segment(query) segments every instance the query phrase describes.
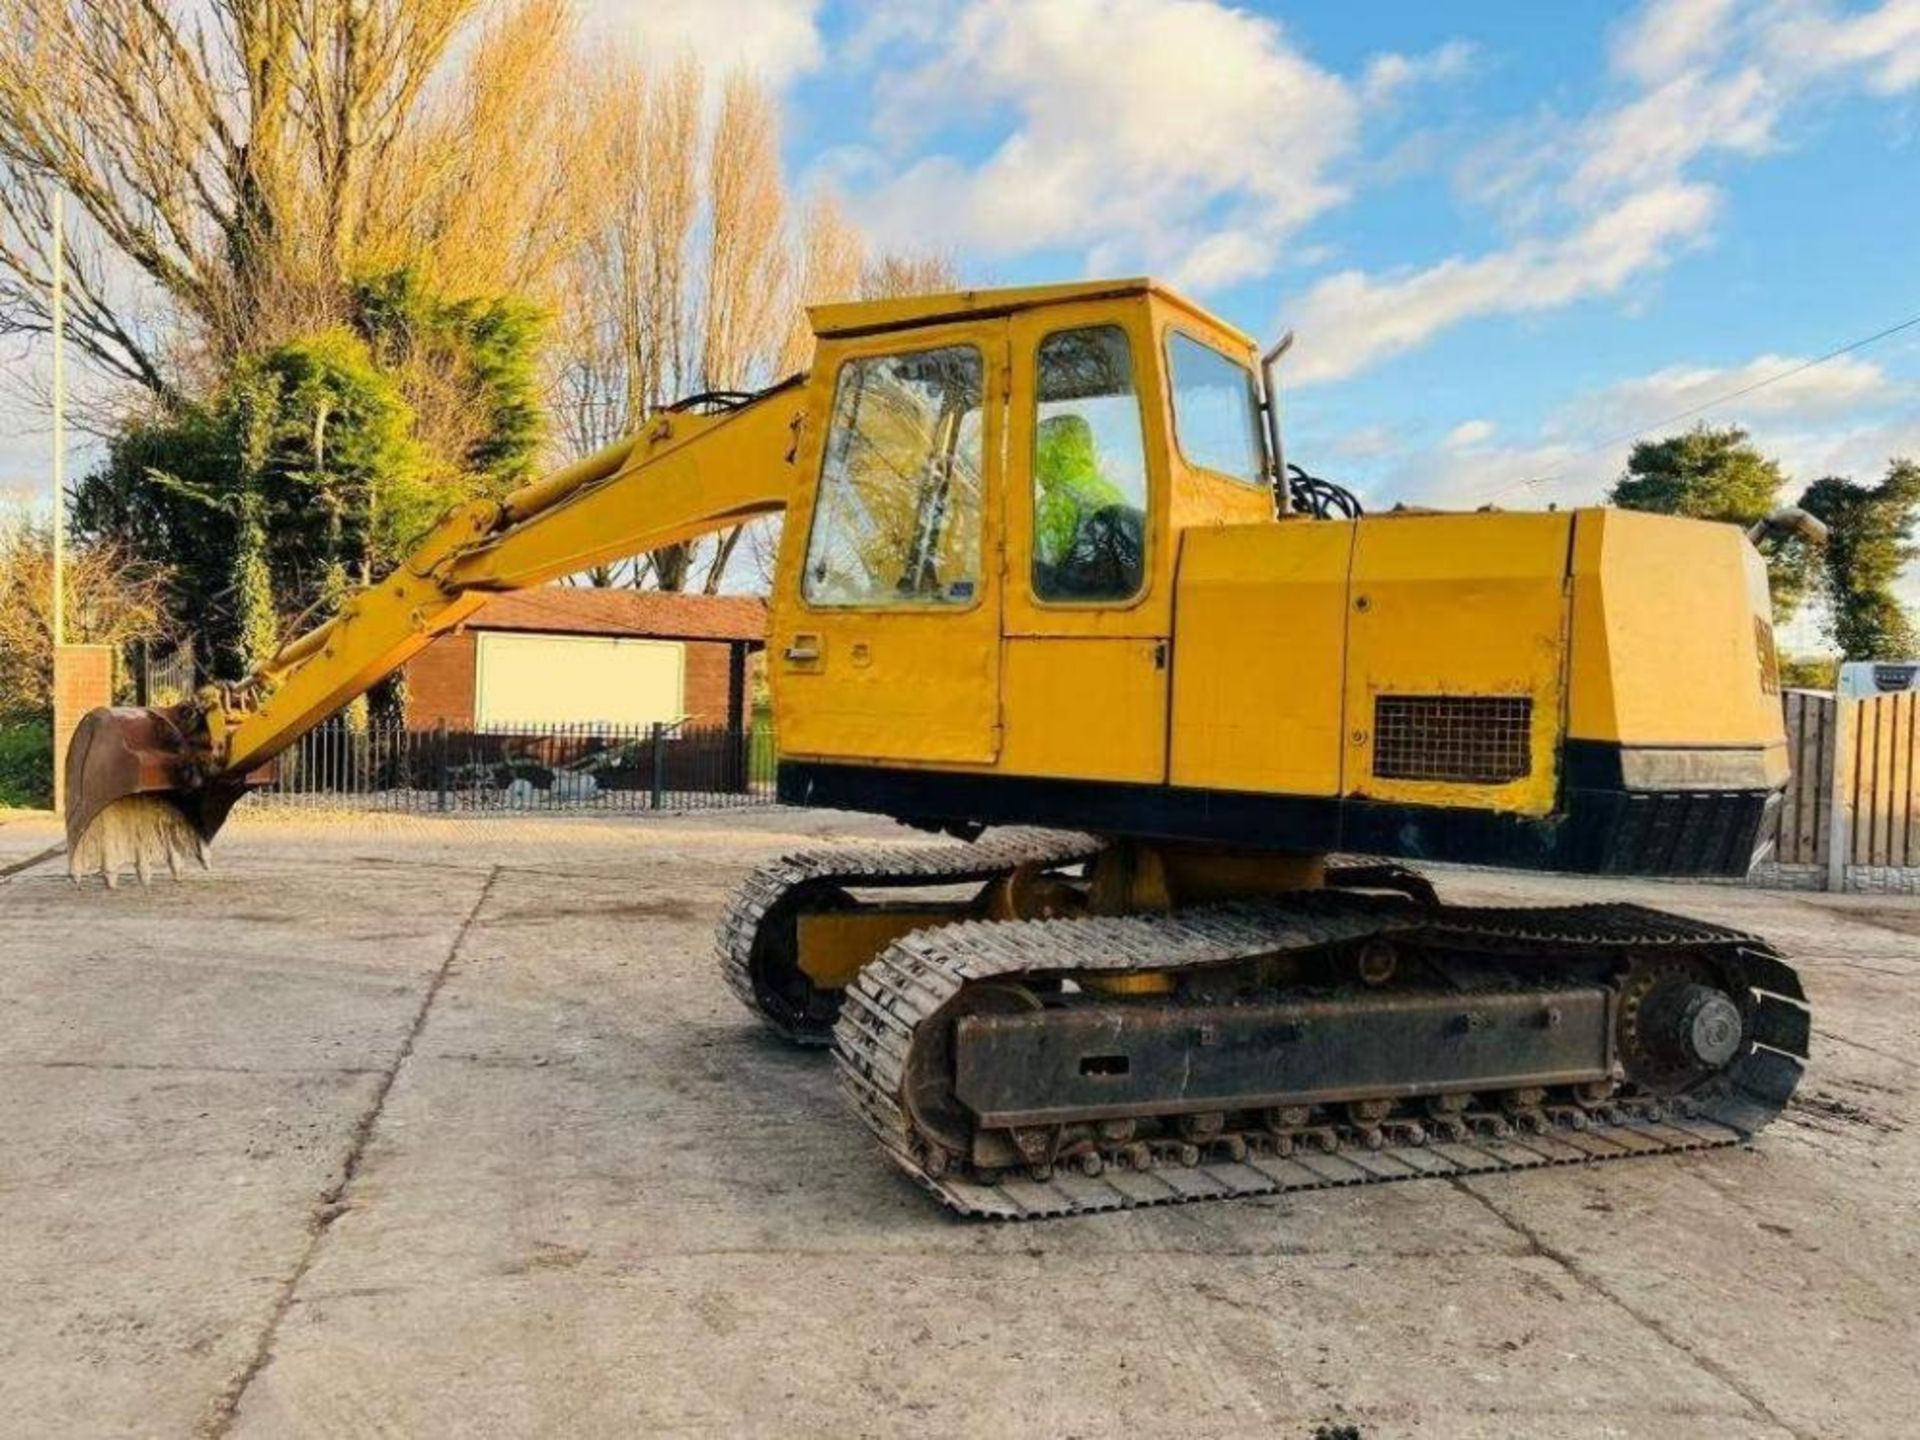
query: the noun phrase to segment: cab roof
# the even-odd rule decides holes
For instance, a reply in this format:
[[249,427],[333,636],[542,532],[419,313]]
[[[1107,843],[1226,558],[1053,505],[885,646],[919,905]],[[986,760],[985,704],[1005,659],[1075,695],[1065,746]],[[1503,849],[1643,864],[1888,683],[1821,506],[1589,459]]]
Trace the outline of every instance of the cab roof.
[[1149,277],[1137,277],[1036,286],[969,290],[903,298],[831,303],[809,306],[808,313],[815,334],[822,337],[852,337],[952,321],[1003,316],[1027,310],[1069,303],[1152,295],[1174,305],[1251,348],[1256,344],[1250,336]]

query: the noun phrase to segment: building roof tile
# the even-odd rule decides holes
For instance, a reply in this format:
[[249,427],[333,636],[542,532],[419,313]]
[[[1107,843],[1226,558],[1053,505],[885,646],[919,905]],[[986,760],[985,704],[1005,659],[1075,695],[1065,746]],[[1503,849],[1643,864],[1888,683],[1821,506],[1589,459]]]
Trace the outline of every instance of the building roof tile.
[[691,640],[764,641],[769,611],[763,598],[750,596],[714,596],[609,588],[549,586],[493,596],[464,623],[468,629]]

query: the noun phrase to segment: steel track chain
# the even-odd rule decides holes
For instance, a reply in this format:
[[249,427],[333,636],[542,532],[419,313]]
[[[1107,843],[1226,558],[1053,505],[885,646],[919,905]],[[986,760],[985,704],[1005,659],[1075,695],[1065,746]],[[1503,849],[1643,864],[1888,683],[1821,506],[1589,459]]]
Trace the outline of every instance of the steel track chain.
[[1006,875],[1023,865],[1058,866],[1089,860],[1099,853],[1103,842],[1082,833],[1026,828],[992,830],[972,842],[924,842],[866,847],[841,846],[793,853],[757,868],[733,894],[716,933],[716,951],[722,974],[731,991],[764,1023],[795,1044],[823,1047],[831,1043],[831,1033],[797,1028],[765,1008],[754,979],[754,945],[770,917],[814,891],[843,887],[888,888],[984,882]]
[[[1419,1178],[1575,1164],[1743,1143],[1774,1117],[1794,1090],[1807,1052],[1808,1018],[1797,974],[1764,941],[1740,932],[1632,905],[1483,910],[1322,893],[1282,902],[1233,904],[1171,915],[1004,922],[963,922],[902,937],[869,963],[848,992],[833,1037],[843,1091],[893,1162],[952,1209],[969,1216],[1022,1219]],[[1510,949],[1538,957],[1543,947],[1574,953],[1708,949],[1744,993],[1747,1037],[1736,1060],[1686,1095],[1680,1116],[1633,1104],[1604,1113],[1592,1128],[1431,1143],[1401,1140],[1373,1149],[1221,1158],[1217,1144],[1195,1165],[986,1180],[932,1173],[902,1097],[908,1055],[923,1026],[969,983],[1021,975],[1176,969],[1313,948],[1374,934],[1426,938],[1494,953]]]

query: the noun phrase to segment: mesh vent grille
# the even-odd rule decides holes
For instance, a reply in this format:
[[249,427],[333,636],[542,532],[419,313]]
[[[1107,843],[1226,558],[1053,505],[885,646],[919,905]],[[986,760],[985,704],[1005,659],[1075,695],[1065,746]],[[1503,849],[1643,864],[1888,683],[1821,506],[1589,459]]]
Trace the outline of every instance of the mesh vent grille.
[[1526,777],[1531,771],[1531,697],[1379,696],[1375,701],[1373,772],[1379,778],[1499,785]]

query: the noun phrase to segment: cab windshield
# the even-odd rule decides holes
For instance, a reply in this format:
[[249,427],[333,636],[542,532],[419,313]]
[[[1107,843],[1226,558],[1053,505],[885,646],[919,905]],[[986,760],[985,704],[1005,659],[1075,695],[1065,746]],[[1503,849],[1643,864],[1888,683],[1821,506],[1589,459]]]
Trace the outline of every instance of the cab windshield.
[[802,590],[809,603],[828,606],[971,605],[980,582],[983,359],[972,345],[850,360],[840,371]]

